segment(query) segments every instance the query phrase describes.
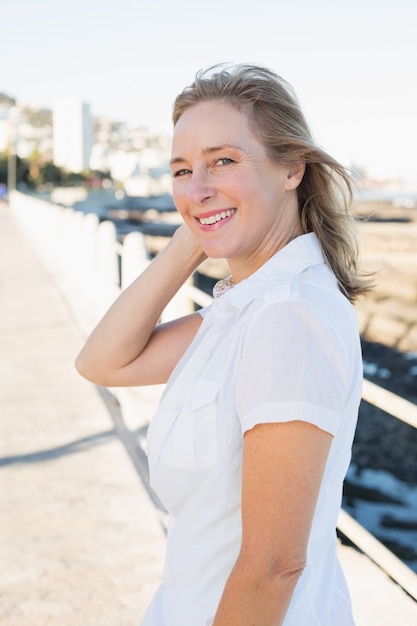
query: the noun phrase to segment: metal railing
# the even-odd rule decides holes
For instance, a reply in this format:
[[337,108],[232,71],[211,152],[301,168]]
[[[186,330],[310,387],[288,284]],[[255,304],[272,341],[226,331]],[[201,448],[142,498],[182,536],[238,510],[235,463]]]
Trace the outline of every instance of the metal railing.
[[[117,241],[116,230],[112,222],[100,222],[94,214],[85,214],[13,191],[10,200],[10,205],[50,270],[68,296],[68,301],[77,303],[74,312],[82,329],[88,333],[101,315],[115,298],[150,262],[143,235],[138,232],[129,233],[124,239],[123,246]],[[342,510],[338,522],[339,531],[382,569],[412,597],[417,601],[417,575],[370,533],[351,517],[346,511]],[[362,399],[417,429],[417,406],[365,379]],[[205,306],[211,302],[212,297],[188,282],[177,294],[163,313],[162,319],[170,319],[191,311],[194,305]]]
[[[370,533],[351,517],[346,511],[342,510],[339,515],[338,526],[339,530],[380,567],[411,596],[417,601],[417,575]],[[364,378],[362,395],[362,399],[405,423],[417,429],[417,405],[375,384]]]

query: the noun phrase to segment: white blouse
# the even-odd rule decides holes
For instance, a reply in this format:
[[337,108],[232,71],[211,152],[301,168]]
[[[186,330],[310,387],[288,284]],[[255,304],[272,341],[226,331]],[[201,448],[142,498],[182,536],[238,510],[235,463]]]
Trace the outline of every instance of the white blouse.
[[243,433],[258,423],[302,420],[313,424],[333,435],[332,446],[323,478],[308,545],[307,565],[297,584],[284,622],[284,626],[353,626],[353,621],[348,590],[337,557],[335,529],[340,506],[343,480],[349,464],[362,386],[362,361],[356,317],[352,306],[339,290],[336,279],[325,263],[316,235],[308,234],[296,238],[251,276],[225,293],[202,311],[203,322],[194,340],[170,377],[159,407],[148,432],[148,451],[152,486],[170,514],[165,568],[162,582],[142,622],[142,626],[206,626],[214,616],[227,579],[238,556],[241,539],[241,484]]

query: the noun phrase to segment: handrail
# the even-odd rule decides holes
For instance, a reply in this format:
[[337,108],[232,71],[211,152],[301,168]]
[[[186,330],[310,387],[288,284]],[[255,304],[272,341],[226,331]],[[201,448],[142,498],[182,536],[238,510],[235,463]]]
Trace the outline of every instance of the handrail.
[[362,398],[369,403],[381,409],[402,421],[417,429],[417,405],[389,391],[364,378],[362,394]]
[[347,537],[375,563],[383,570],[403,589],[412,597],[417,601],[417,574],[406,565],[377,539],[344,510],[341,509],[339,515],[337,526],[341,533]]
[[209,305],[213,299],[210,295],[198,288],[193,285],[189,284],[187,287],[187,292],[194,303],[202,307]]

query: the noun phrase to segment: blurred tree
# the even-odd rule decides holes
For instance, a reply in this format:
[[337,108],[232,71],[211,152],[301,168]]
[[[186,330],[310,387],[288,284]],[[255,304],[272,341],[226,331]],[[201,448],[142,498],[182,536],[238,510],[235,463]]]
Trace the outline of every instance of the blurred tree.
[[[44,185],[51,184],[55,186],[73,186],[86,185],[90,187],[101,187],[104,180],[111,181],[110,172],[97,170],[77,173],[67,171],[59,167],[50,161],[45,162],[41,154],[35,150],[27,161],[16,156],[16,169],[17,185],[22,184],[36,188]],[[8,153],[4,152],[0,154],[0,183],[7,184],[8,176]]]
[[[23,184],[26,185],[30,185],[29,172],[29,163],[25,160],[16,155],[16,182],[18,186]],[[4,152],[0,154],[0,182],[6,184],[8,179],[8,152]]]
[[0,104],[5,104],[10,106],[14,106],[16,103],[16,99],[8,95],[3,92],[0,92]]
[[7,184],[7,180],[8,160],[8,155],[5,153],[1,153],[0,156],[0,183]]
[[42,155],[38,150],[34,150],[31,154],[29,158],[29,181],[36,186],[41,183],[40,176],[40,170],[43,163]]
[[40,184],[52,184],[55,186],[61,185],[64,179],[64,174],[60,167],[56,166],[53,162],[46,162],[42,167],[40,172],[41,180]]

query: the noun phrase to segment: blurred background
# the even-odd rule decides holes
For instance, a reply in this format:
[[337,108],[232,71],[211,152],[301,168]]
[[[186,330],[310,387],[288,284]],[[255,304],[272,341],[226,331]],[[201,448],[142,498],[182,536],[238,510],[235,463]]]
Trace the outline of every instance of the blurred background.
[[[238,0],[201,2],[188,0],[70,0],[24,0],[4,3],[1,9],[0,130],[0,206],[15,190],[16,206],[24,206],[25,231],[36,236],[44,251],[51,242],[51,222],[40,222],[39,201],[86,216],[93,213],[99,223],[113,223],[120,271],[120,247],[131,232],[144,234],[149,259],[162,247],[179,223],[172,200],[169,169],[172,105],[176,94],[192,81],[197,70],[222,62],[258,63],[274,69],[293,85],[317,142],[351,170],[355,183],[354,209],[361,235],[364,268],[376,273],[376,286],[371,295],[356,305],[363,348],[365,378],[415,404],[417,400],[417,42],[417,3],[413,0],[291,0],[258,0],[249,4]],[[417,429],[363,400],[343,507],[408,566],[417,573]],[[221,263],[207,264],[194,280],[205,293],[228,269]],[[71,242],[72,247],[54,245],[62,258],[57,260],[62,277],[62,259],[67,254],[65,273],[74,273],[81,240]],[[4,439],[3,465],[11,465],[21,444]],[[16,625],[53,623],[34,619],[29,610],[27,622],[4,622]],[[106,626],[105,617],[85,623]],[[25,424],[29,436],[25,445],[31,449],[30,423]],[[13,254],[8,251],[5,263],[12,264]],[[135,623],[130,612],[126,624]]]
[[[85,104],[84,115],[92,120],[83,169],[110,171],[115,179],[125,179],[134,162],[134,153],[142,147],[162,143],[171,133],[171,108],[175,95],[192,80],[196,71],[219,62],[253,62],[272,67],[294,86],[318,142],[343,163],[373,182],[417,186],[417,168],[415,148],[417,141],[416,25],[417,7],[413,0],[351,0],[347,2],[336,0],[296,0],[290,3],[279,0],[259,0],[254,4],[243,4],[238,0],[213,0],[207,4],[185,0],[155,0],[151,3],[140,0],[55,2],[51,0],[23,0],[2,6],[2,67],[0,77],[0,152],[7,152],[10,118],[19,121],[18,156],[29,161],[31,168],[29,179],[36,184],[37,167],[48,161],[60,166],[63,158],[53,153],[52,112],[62,110],[62,100],[79,100]],[[126,152],[125,163],[115,162],[118,151]]]

